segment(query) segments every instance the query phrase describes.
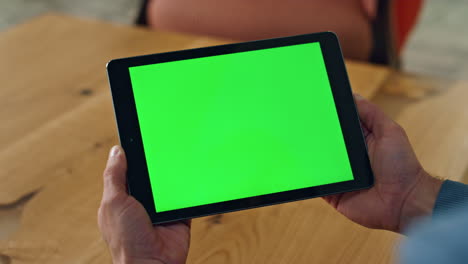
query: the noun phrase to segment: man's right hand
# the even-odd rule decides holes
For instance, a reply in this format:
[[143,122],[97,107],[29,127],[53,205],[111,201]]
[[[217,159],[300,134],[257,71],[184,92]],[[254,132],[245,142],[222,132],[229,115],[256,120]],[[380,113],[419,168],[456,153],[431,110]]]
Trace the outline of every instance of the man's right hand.
[[390,230],[396,232],[402,232],[415,218],[431,214],[436,199],[441,186],[442,180],[431,177],[422,167],[415,155],[404,130],[373,104],[359,96],[355,96],[356,102],[367,144],[369,156],[375,179],[375,185],[371,189],[329,196],[324,199],[341,213],[353,221],[366,227]]

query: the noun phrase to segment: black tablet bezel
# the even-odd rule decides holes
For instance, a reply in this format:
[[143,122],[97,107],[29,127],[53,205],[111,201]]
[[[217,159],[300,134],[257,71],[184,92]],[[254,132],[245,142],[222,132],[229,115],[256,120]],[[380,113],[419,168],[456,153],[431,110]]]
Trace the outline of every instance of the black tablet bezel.
[[[120,142],[127,155],[128,167],[127,175],[129,192],[145,207],[151,219],[155,224],[257,207],[351,191],[368,188],[373,185],[373,176],[359,119],[341,51],[337,36],[332,31],[288,37],[248,42],[164,53],[112,60],[108,63],[107,68],[114,106]],[[307,43],[320,42],[325,63],[346,146],[355,180],[301,189],[199,206],[157,213],[152,193],[142,141],[129,73],[129,67],[203,57],[241,52]]]

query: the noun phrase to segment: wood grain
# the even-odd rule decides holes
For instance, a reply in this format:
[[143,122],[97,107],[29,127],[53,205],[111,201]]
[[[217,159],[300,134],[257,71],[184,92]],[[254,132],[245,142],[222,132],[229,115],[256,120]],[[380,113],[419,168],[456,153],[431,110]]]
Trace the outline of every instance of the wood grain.
[[337,213],[320,199],[313,199],[304,201],[215,216],[198,219],[194,222],[193,235],[193,241],[188,263],[332,263],[391,263],[394,244],[397,235],[389,232],[370,230],[356,225]]
[[[61,133],[69,133],[61,122],[78,112],[95,104],[95,97],[104,96],[110,103],[110,97],[105,68],[106,63],[113,58],[125,57],[157,52],[198,47],[209,43],[213,44],[224,43],[219,41],[167,33],[154,33],[141,29],[131,29],[97,22],[73,19],[55,15],[47,15],[7,32],[0,39],[0,79],[6,80],[1,90],[0,119],[6,129],[0,129],[0,159],[3,166],[0,167],[0,177],[4,191],[0,192],[0,204],[13,202],[24,194],[40,188],[42,184],[51,179],[36,176],[44,169],[48,169],[60,163],[63,157],[72,153],[79,153],[85,144],[92,144],[93,131],[99,130],[110,135],[115,135],[115,127],[113,123],[108,127],[80,127],[81,131],[90,131],[89,139],[82,136],[61,142],[57,142],[53,131],[62,126]],[[36,171],[23,164],[42,164]],[[111,104],[106,104],[96,111],[111,110]],[[113,120],[113,115],[110,111],[104,119]],[[17,184],[18,176],[23,180],[25,184]],[[33,48],[28,43],[34,43]],[[40,155],[45,152],[49,155]]]
[[[0,93],[0,118],[3,122],[0,137],[0,211],[36,190],[36,195],[15,214],[20,217],[18,230],[8,233],[8,237],[0,242],[0,260],[8,258],[14,263],[108,263],[110,259],[97,229],[96,214],[102,190],[101,175],[109,147],[118,142],[105,70],[105,63],[112,58],[122,57],[226,43],[227,41],[112,25],[96,21],[89,21],[51,14],[31,21],[0,35],[0,78],[5,81]],[[193,222],[193,235],[189,263],[391,263],[397,235],[391,233],[366,229],[350,222],[325,204],[320,198],[304,201],[197,219]],[[437,88],[425,88],[424,79],[402,75],[380,67],[348,61],[347,65],[354,91],[368,98],[376,96],[376,102],[406,127],[420,157],[433,173],[458,177],[467,166],[463,130],[468,127],[465,107],[462,103],[468,87],[467,82],[453,83],[442,82]],[[413,94],[410,87],[416,87],[423,92]],[[386,87],[386,93],[378,93],[382,86]],[[436,90],[445,85],[447,90]],[[437,154],[433,147],[443,151]]]

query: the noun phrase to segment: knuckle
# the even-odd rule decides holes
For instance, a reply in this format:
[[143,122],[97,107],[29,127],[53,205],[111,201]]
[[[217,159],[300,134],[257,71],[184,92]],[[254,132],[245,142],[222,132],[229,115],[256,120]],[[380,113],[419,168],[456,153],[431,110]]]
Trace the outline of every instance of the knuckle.
[[389,130],[393,133],[401,135],[404,135],[405,133],[404,129],[397,123],[393,121],[392,122],[390,126],[389,125]]
[[104,188],[115,188],[119,190],[120,191],[124,191],[125,187],[125,179],[121,179],[119,174],[116,174],[114,170],[108,170],[106,169],[103,174],[103,178]]
[[109,187],[107,186],[112,186],[114,182],[113,177],[112,179],[112,175],[105,173],[104,174],[104,187],[107,188]]
[[119,193],[113,193],[103,197],[99,208],[98,210],[98,214],[99,212],[102,214],[106,212],[111,211],[118,207],[120,205],[125,201],[125,197]]
[[123,184],[119,182],[119,179],[112,174],[104,174],[103,182],[105,190],[106,189],[114,189],[117,191],[122,191],[122,188],[125,187],[121,185]]
[[114,173],[113,174],[113,169],[110,167],[108,167],[104,169],[103,174],[104,179],[112,178],[112,177]]

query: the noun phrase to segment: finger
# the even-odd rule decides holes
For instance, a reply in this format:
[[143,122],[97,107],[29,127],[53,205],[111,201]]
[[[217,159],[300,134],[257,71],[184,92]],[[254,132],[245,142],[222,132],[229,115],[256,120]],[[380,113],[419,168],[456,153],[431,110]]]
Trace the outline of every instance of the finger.
[[322,197],[323,201],[324,200],[334,208],[337,209],[338,204],[342,196],[342,194],[332,194],[334,195],[330,195]]
[[375,136],[379,137],[383,136],[387,127],[396,123],[391,119],[381,110],[374,104],[365,99],[359,95],[355,93],[355,100],[359,114],[360,119],[362,124],[369,132],[374,134]]
[[127,193],[126,188],[126,179],[127,163],[125,155],[123,149],[119,146],[114,146],[110,151],[108,160],[106,168],[103,175],[104,179],[104,191],[103,198],[112,196],[116,195],[120,193]]

